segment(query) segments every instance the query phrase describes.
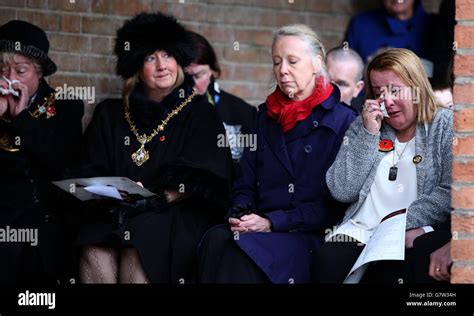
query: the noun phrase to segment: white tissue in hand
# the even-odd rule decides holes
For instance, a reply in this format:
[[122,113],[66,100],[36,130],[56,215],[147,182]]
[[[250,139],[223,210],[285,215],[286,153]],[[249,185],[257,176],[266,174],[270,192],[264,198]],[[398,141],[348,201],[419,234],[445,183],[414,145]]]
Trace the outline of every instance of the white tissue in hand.
[[17,97],[19,97],[19,92],[13,89],[12,85],[15,83],[19,83],[21,81],[17,80],[10,80],[4,76],[3,77],[3,78],[9,85],[8,89],[7,89],[0,87],[0,93],[5,96],[9,94],[11,94]]
[[17,97],[19,97],[19,93],[16,91],[10,88],[9,89],[5,89],[0,87],[0,93],[5,96],[9,94],[11,94]]
[[383,102],[381,103],[380,104],[380,109],[384,116],[385,117],[389,118],[391,116],[389,116],[385,106],[385,103]]

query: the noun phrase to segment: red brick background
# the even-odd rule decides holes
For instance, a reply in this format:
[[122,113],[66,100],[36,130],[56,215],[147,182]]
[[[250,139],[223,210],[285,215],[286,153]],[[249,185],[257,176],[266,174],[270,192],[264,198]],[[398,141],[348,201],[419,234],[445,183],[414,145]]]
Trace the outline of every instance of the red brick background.
[[[166,1],[146,0],[0,0],[0,25],[12,19],[24,19],[39,25],[47,31],[51,42],[51,56],[58,64],[59,72],[50,78],[53,87],[64,85],[95,86],[98,101],[111,96],[119,96],[121,87],[121,83],[114,74],[115,61],[112,54],[113,40],[116,31],[130,15],[143,11],[161,11],[173,14],[190,28],[205,35],[216,49],[223,70],[221,81],[223,88],[243,98],[252,104],[257,105],[263,101],[268,93],[271,76],[271,61],[269,53],[273,30],[280,26],[292,23],[306,23],[315,29],[322,38],[328,49],[341,43],[350,18],[354,14],[377,6],[380,1],[368,0],[171,0]],[[439,6],[440,0],[423,0],[425,7],[428,11],[436,12]],[[237,42],[239,50],[233,50]]]
[[452,252],[454,263],[451,283],[474,283],[474,0],[456,0],[456,19],[458,23],[455,30],[455,40],[458,46],[454,62],[455,85],[454,89],[455,107],[455,138],[453,142],[453,151],[454,155],[453,166],[452,205],[455,209],[452,218],[452,229],[453,233]]

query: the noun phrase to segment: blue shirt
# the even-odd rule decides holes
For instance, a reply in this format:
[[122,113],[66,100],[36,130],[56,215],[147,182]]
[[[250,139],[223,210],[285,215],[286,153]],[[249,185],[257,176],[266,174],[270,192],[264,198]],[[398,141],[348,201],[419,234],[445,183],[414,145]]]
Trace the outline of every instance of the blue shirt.
[[413,17],[403,22],[389,15],[385,9],[379,9],[363,13],[355,16],[350,23],[346,36],[346,40],[349,44],[349,47],[357,51],[365,62],[369,56],[377,52],[378,49],[385,47],[406,48],[411,50],[421,58],[426,58],[427,48],[426,44],[428,36],[430,17],[424,10],[420,1],[416,1]]

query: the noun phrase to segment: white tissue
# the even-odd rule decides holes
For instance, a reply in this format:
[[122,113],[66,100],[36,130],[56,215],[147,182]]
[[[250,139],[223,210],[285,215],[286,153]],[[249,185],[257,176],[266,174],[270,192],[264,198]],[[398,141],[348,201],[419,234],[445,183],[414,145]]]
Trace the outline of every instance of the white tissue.
[[385,104],[386,103],[382,102],[380,104],[380,109],[384,116],[385,117],[389,118],[391,116],[389,116],[385,106]]
[[0,87],[0,93],[5,96],[9,94],[11,94],[17,97],[19,97],[19,92],[13,89],[12,85],[15,83],[19,83],[21,81],[17,80],[10,80],[4,76],[2,76],[3,78],[9,85],[8,89],[3,89],[5,88]]

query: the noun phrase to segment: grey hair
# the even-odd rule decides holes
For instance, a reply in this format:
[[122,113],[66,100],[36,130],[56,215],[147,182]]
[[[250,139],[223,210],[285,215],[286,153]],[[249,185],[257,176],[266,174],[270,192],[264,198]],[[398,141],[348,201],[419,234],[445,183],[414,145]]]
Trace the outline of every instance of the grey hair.
[[326,62],[331,58],[333,60],[337,62],[341,62],[354,61],[357,66],[357,76],[356,80],[362,80],[363,78],[364,70],[365,66],[363,60],[357,52],[350,48],[337,47],[327,51]]
[[311,56],[314,62],[316,56],[320,55],[322,60],[321,67],[321,72],[318,74],[323,77],[325,82],[329,82],[329,79],[326,68],[325,61],[326,54],[324,46],[318,35],[308,26],[304,24],[294,24],[281,27],[274,34],[272,47],[280,37],[287,36],[295,36],[299,38],[306,44],[308,48],[308,52]]
[[42,78],[43,71],[43,67],[39,61],[32,57],[21,54],[19,54],[11,52],[0,52],[0,64],[4,65],[8,62],[16,62],[15,57],[19,55],[23,56],[29,60],[33,66],[37,74],[41,76]]

